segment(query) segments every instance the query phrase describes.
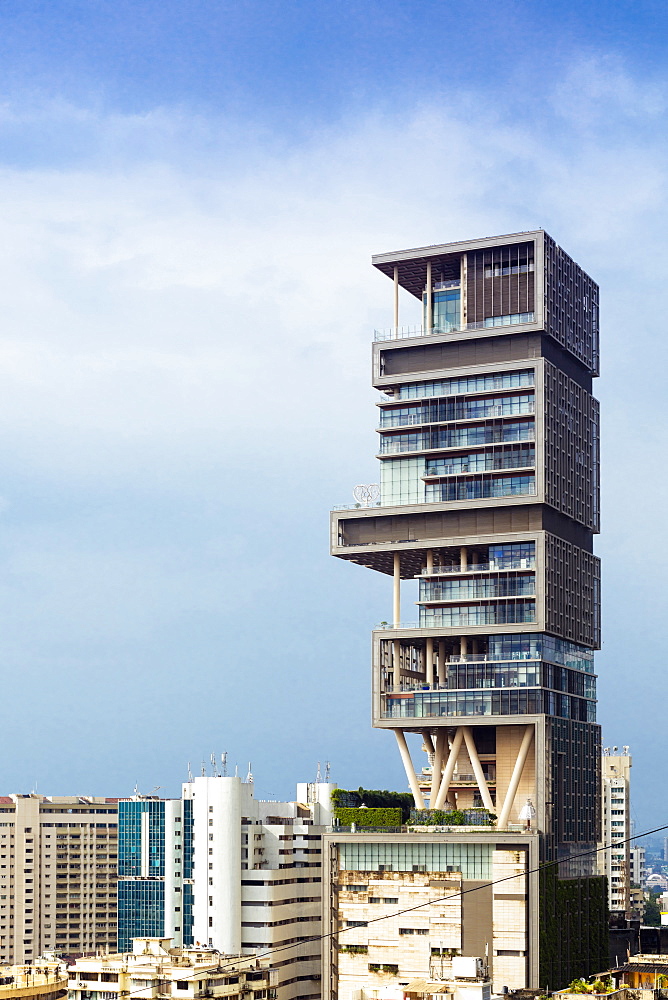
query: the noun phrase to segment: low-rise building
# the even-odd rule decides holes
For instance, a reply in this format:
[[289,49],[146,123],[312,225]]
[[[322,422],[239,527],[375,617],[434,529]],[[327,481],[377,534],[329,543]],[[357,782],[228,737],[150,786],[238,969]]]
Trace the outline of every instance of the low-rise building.
[[415,829],[400,833],[334,831],[324,837],[324,896],[332,901],[325,909],[323,952],[323,997],[327,1000],[368,1000],[400,992],[417,980],[444,982],[457,977],[457,962],[481,960],[496,993],[538,985],[537,948],[539,904],[538,877],[538,835],[527,830],[512,832],[460,827],[458,831]]
[[139,938],[133,940],[131,952],[79,958],[69,970],[69,1000],[116,1000],[136,994],[146,1000],[157,997],[191,1000],[196,997],[224,997],[229,1000],[269,1000],[275,996],[275,974],[270,967],[270,959],[253,956],[226,955],[207,947],[173,947],[171,938]]
[[68,980],[66,969],[56,960],[27,965],[0,966],[0,1000],[58,1000],[67,996]]

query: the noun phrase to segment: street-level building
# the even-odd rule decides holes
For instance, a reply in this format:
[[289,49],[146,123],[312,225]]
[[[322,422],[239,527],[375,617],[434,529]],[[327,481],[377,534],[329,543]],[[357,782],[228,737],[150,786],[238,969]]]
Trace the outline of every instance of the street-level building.
[[142,938],[133,940],[130,952],[80,958],[69,969],[69,1000],[116,1000],[128,996],[173,998],[177,1000],[192,1000],[197,997],[225,997],[231,1000],[268,1000],[276,996],[269,959],[261,959],[254,956],[224,955],[210,948],[191,948],[175,947],[169,938]]
[[15,964],[32,964],[44,952],[73,956],[116,946],[117,810],[117,799],[72,796],[66,797],[12,794],[0,798],[0,961]]
[[[526,987],[558,986],[607,963],[605,883],[596,873],[594,850],[600,839],[600,728],[596,721],[594,654],[600,643],[600,567],[592,545],[599,528],[598,404],[591,391],[598,370],[598,286],[543,230],[376,255],[372,264],[393,283],[394,322],[374,337],[372,378],[378,397],[380,486],[356,487],[356,504],[332,511],[331,553],[392,578],[391,612],[373,633],[372,725],[394,734],[417,810],[482,811],[498,832],[512,832],[530,823],[539,836],[541,861],[559,863],[544,874],[540,897],[542,936],[526,959]],[[584,949],[568,946],[571,918],[562,879],[567,879],[594,927]],[[422,303],[423,324],[413,329],[400,327],[399,308],[402,294]],[[414,766],[409,742],[416,734],[427,754],[426,768]],[[415,616],[404,612],[409,601],[417,607]]]

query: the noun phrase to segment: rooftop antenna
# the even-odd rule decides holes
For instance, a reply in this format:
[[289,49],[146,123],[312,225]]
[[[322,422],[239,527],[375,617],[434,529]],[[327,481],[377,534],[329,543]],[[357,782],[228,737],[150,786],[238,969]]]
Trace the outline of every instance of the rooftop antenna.
[[251,762],[249,762],[248,765],[248,771],[246,779],[247,784],[248,783],[253,783],[253,776],[251,766]]
[[191,764],[188,760],[187,767],[188,781],[191,782],[193,781],[193,777],[191,769]]
[[211,753],[210,758],[211,763],[212,767],[212,776],[216,777],[220,776],[218,774],[217,763],[215,753]]
[[330,782],[330,778],[331,766],[329,761],[325,761],[325,783],[329,783]]
[[221,752],[221,762],[222,776],[227,778],[227,759],[228,755],[227,752]]
[[317,763],[316,783],[320,783],[322,779],[321,772],[321,764],[319,760]]
[[201,776],[204,777],[206,776],[206,763],[203,759],[201,766]]
[[156,792],[162,788],[162,786],[155,786],[151,794],[154,795],[155,795]]

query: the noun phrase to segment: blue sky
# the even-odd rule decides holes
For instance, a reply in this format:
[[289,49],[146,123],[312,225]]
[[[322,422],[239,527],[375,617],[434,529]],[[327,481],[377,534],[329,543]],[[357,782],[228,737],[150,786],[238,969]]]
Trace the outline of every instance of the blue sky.
[[0,662],[3,666],[1,790],[120,795],[157,786],[175,794],[187,767],[225,749],[244,773],[251,760],[260,795],[288,796],[295,781],[314,777],[317,760],[331,760],[333,779],[345,786],[404,787],[391,737],[369,729],[369,631],[390,612],[387,580],[328,558],[328,508],[349,501],[354,483],[375,481],[373,394],[368,384],[371,330],[391,323],[390,284],[370,267],[370,253],[544,226],[602,285],[603,531],[596,548],[604,560],[604,647],[598,659],[605,744],[630,744],[634,755],[635,805],[640,828],[663,821],[657,761],[663,749],[665,578],[666,347],[660,303],[665,292],[668,89],[665,4],[374,2],[4,2],[0,7],[0,485]]

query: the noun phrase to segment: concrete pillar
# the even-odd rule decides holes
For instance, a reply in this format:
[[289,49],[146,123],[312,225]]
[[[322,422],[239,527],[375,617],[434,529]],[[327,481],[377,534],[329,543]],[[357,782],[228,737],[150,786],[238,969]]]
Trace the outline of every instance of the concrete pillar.
[[467,654],[467,638],[463,636],[460,639],[460,656],[465,657]]
[[434,804],[436,800],[441,781],[442,775],[443,762],[447,745],[447,730],[441,727],[436,734],[436,742],[434,762],[432,770],[432,779],[429,798],[430,804],[430,808],[435,808]]
[[428,684],[433,685],[434,681],[433,658],[433,639],[429,637],[426,641],[425,658],[425,664],[426,680]]
[[458,756],[460,751],[463,739],[463,728],[459,727],[456,732],[445,767],[436,799],[431,808],[439,809],[442,808],[449,790]]
[[404,732],[398,729],[394,731],[400,753],[410,788],[414,799],[416,809],[424,809],[424,800],[418,784],[417,779],[405,738]]
[[393,589],[393,623],[395,627],[399,625],[401,617],[400,598],[401,576],[401,572],[400,553],[394,552],[394,574],[393,578],[394,582]]
[[426,329],[430,331],[433,327],[433,300],[432,277],[432,268],[431,261],[427,261],[426,288],[426,315],[425,319]]
[[446,657],[446,645],[444,641],[440,641],[438,645],[438,659],[437,663],[438,681],[439,686],[444,686],[447,680]]
[[460,567],[461,571],[466,571],[468,567],[467,558],[467,546],[460,546]]
[[483,804],[490,812],[494,812],[494,807],[475,744],[471,728],[467,726],[463,727],[464,738],[473,770],[480,792]]
[[395,338],[398,337],[399,317],[399,274],[398,267],[396,264],[394,267],[394,334]]
[[533,739],[534,731],[534,725],[527,725],[523,736],[518,755],[513,770],[503,805],[497,819],[497,828],[501,829],[505,828],[509,820],[511,810],[519,784],[530,746]]
[[426,567],[427,573],[433,573],[433,550],[429,549],[431,550],[427,550],[426,557]]
[[478,651],[478,639],[474,637],[473,637],[471,641],[472,645],[472,653],[477,655]]

